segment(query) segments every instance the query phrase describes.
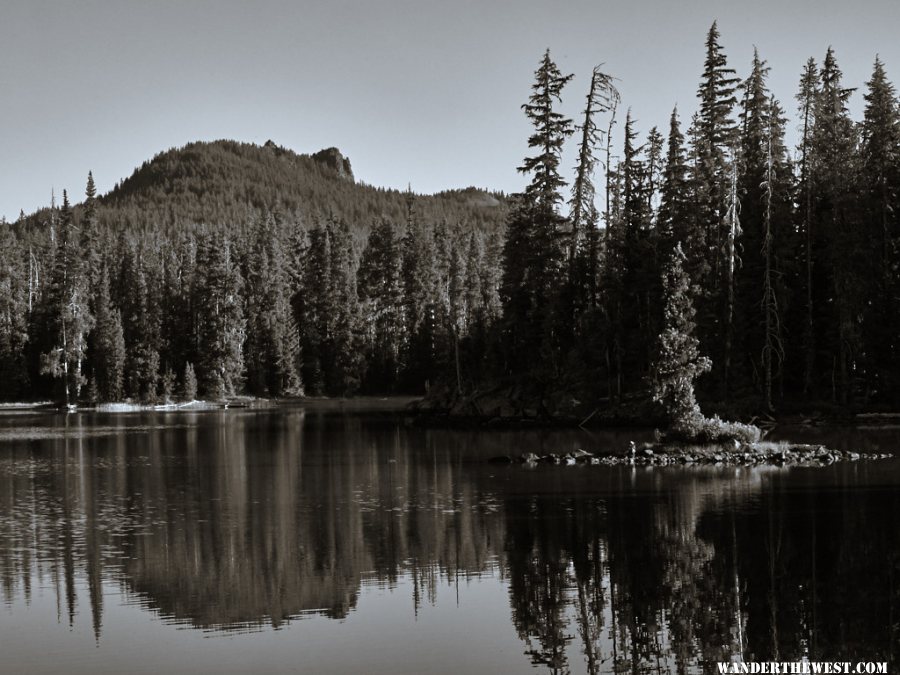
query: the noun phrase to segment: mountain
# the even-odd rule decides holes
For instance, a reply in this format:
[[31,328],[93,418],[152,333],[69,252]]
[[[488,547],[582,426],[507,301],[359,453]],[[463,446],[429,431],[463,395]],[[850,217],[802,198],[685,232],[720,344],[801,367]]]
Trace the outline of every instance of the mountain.
[[[143,164],[97,201],[100,222],[114,229],[171,231],[197,223],[219,226],[227,226],[245,223],[261,211],[275,211],[288,220],[298,220],[310,224],[328,217],[343,219],[355,230],[367,230],[383,218],[398,224],[406,222],[409,204],[420,222],[460,224],[477,229],[494,230],[504,222],[508,200],[504,195],[473,188],[450,190],[433,195],[416,195],[402,191],[373,187],[355,179],[349,160],[336,148],[328,148],[311,155],[297,154],[270,141],[262,146],[225,140],[210,142],[196,142],[160,153]],[[32,221],[45,222],[49,212],[45,209],[31,216]],[[74,202],[81,193],[81,186],[70,186],[69,193]]]

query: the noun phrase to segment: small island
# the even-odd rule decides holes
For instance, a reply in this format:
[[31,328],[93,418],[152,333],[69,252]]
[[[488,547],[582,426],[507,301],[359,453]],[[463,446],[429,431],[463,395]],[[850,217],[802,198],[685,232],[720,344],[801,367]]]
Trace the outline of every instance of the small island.
[[755,425],[725,421],[716,416],[704,417],[696,398],[693,384],[698,377],[711,369],[711,359],[700,354],[694,324],[695,310],[691,298],[696,292],[684,267],[685,257],[680,242],[675,248],[662,275],[665,304],[664,315],[665,327],[658,340],[658,351],[654,366],[653,400],[664,407],[668,424],[664,432],[656,431],[657,443],[643,443],[639,448],[633,440],[625,453],[597,454],[582,450],[561,454],[553,453],[538,455],[530,451],[517,457],[501,456],[491,458],[490,463],[501,464],[519,463],[531,468],[539,464],[564,465],[603,465],[610,466],[626,464],[648,466],[689,465],[779,465],[826,466],[836,462],[890,458],[891,454],[863,453],[830,449],[822,445],[762,441],[765,432]]

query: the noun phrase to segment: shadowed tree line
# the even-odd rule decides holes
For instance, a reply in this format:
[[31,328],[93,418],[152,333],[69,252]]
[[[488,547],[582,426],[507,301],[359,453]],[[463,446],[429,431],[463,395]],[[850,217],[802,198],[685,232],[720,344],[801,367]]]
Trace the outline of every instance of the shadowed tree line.
[[[121,400],[157,401],[205,396],[431,392],[436,404],[485,415],[508,407],[527,414],[572,416],[649,404],[658,369],[667,295],[688,287],[695,317],[699,354],[712,361],[696,392],[701,402],[755,412],[824,406],[846,409],[890,407],[900,402],[900,263],[900,163],[900,117],[896,92],[878,58],[863,91],[865,109],[861,121],[850,118],[849,96],[833,49],[805,64],[794,103],[777,102],[766,84],[770,67],[755,51],[743,78],[730,66],[713,23],[697,93],[697,110],[684,125],[674,109],[665,135],[654,127],[642,139],[632,110],[623,111],[613,76],[594,69],[580,119],[570,120],[558,108],[572,81],[545,53],[523,111],[534,128],[520,170],[530,180],[522,193],[509,198],[469,189],[427,197],[362,186],[311,159],[268,144],[263,148],[229,142],[197,144],[153,158],[104,198],[97,197],[90,176],[83,205],[60,204],[0,226],[0,373],[3,398],[53,396],[62,402]],[[679,249],[686,282],[664,284],[662,272]],[[577,141],[572,186],[564,179],[563,150]],[[797,126],[800,143],[791,150],[784,139],[788,123]],[[613,147],[613,130],[621,121],[625,145]],[[503,391],[486,403],[478,397]]]
[[[572,76],[562,74],[547,52],[537,70],[531,99],[523,108],[535,128],[528,144],[535,152],[519,170],[532,178],[510,217],[504,251],[500,350],[507,377],[533,388],[532,398],[552,414],[567,407],[552,396],[562,389],[591,404],[580,411],[646,401],[651,384],[667,369],[706,375],[699,383],[700,400],[757,411],[816,405],[841,407],[892,406],[898,402],[897,328],[900,269],[898,264],[900,177],[900,114],[895,90],[878,58],[864,90],[865,109],[862,121],[851,120],[847,105],[852,90],[844,85],[833,49],[819,63],[811,59],[804,69],[796,99],[801,141],[793,153],[784,143],[788,115],[767,87],[768,65],[755,50],[746,77],[739,77],[726,58],[715,23],[708,34],[696,110],[683,133],[677,109],[672,113],[667,140],[653,127],[641,142],[630,108],[624,116],[624,147],[613,155],[608,134],[616,122],[618,96],[608,75],[602,82],[603,99],[597,104],[597,70],[591,83],[578,140],[578,160],[570,200],[560,168],[563,145],[577,128],[557,111],[560,99]],[[605,182],[606,204],[603,213],[584,207],[584,187],[596,165],[606,169],[594,181]],[[682,322],[696,332],[697,344],[686,354],[665,333]],[[678,281],[663,274],[673,257],[678,258]]]

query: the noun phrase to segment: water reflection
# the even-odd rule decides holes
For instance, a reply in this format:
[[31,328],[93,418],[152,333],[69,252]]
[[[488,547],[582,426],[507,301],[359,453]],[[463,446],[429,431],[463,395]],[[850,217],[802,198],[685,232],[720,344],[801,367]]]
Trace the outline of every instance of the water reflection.
[[[478,577],[507,587],[511,624],[522,645],[522,661],[553,672],[683,672],[714,669],[715,661],[781,659],[892,661],[898,646],[900,546],[897,463],[842,465],[813,470],[592,467],[494,467],[477,459],[547,443],[557,448],[586,441],[572,434],[473,434],[412,429],[390,418],[296,411],[52,418],[52,431],[0,443],[0,595],[7,604],[30,599],[36,588],[53,588],[60,622],[72,624],[78,614],[90,612],[95,640],[103,642],[105,605],[111,592],[171,622],[215,632],[280,628],[309,613],[344,620],[363,602],[378,602],[373,587],[408,588],[410,613],[438,601],[438,588]],[[511,630],[509,624],[495,626],[498,636]],[[596,443],[619,442],[603,436]]]

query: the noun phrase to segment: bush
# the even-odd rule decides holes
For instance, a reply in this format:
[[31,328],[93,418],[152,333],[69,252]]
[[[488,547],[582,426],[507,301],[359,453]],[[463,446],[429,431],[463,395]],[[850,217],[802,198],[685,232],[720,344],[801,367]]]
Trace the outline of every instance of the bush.
[[759,441],[762,435],[761,431],[756,425],[723,421],[717,416],[710,418],[699,415],[680,420],[673,424],[666,438],[673,440],[678,440],[690,443],[719,443],[735,441],[751,444]]

